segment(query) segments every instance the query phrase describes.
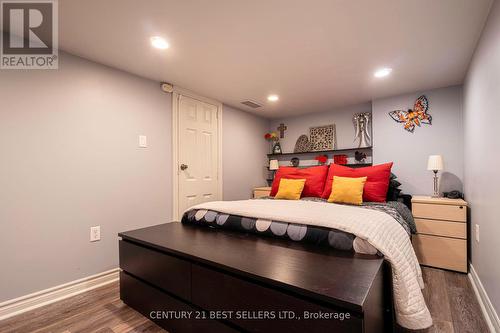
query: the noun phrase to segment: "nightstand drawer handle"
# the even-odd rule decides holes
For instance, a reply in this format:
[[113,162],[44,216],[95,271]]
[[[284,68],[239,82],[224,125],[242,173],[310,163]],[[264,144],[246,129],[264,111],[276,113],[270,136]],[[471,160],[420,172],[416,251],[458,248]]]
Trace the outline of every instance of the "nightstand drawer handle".
[[463,209],[463,206],[459,206],[460,209]]

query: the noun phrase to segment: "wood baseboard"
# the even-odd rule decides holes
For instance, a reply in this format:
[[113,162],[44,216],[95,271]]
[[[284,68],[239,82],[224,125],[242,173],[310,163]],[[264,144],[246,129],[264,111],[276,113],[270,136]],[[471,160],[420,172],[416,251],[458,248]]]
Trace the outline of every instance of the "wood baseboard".
[[472,264],[471,264],[468,276],[471,282],[474,291],[476,295],[487,324],[489,328],[492,333],[500,333],[500,321],[498,315],[489,298]]
[[79,294],[102,286],[117,281],[119,278],[119,267],[111,270],[100,273],[47,289],[17,298],[0,303],[0,320],[6,319],[13,316],[53,303],[60,300],[74,296]]

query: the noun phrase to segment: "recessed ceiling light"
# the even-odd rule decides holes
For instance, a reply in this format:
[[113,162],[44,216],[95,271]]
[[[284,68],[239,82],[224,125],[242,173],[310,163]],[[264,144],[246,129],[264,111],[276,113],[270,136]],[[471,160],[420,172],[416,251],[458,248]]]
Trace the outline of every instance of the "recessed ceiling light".
[[153,47],[160,49],[165,49],[169,48],[169,44],[164,38],[157,36],[155,36],[150,38],[151,43]]
[[374,73],[374,75],[375,77],[380,78],[388,76],[392,71],[392,69],[390,68],[383,68],[378,70]]
[[279,96],[277,95],[273,95],[275,94],[271,95],[270,95],[267,97],[268,101],[273,102],[275,102],[279,100]]

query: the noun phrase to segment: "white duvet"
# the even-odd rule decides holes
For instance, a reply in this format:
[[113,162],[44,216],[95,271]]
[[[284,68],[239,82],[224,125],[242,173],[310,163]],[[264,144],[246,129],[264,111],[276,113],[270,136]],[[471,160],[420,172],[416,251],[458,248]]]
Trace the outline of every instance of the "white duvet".
[[320,202],[293,200],[242,200],[240,201],[218,201],[199,204],[189,209],[206,209],[223,213],[269,220],[326,227],[345,231],[365,240],[381,252],[392,266],[394,299],[397,322],[402,326],[409,329],[423,329],[432,325],[432,320],[421,291],[424,286],[421,271],[409,237],[403,227],[389,215],[384,212],[352,206],[332,204],[327,204]]

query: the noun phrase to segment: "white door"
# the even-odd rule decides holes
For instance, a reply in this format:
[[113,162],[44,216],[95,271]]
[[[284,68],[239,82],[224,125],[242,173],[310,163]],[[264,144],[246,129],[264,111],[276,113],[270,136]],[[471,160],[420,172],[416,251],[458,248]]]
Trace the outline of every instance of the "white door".
[[219,133],[218,122],[218,106],[207,103],[182,95],[178,95],[178,191],[178,218],[182,217],[183,212],[189,207],[203,202],[219,200],[219,164],[218,137]]

